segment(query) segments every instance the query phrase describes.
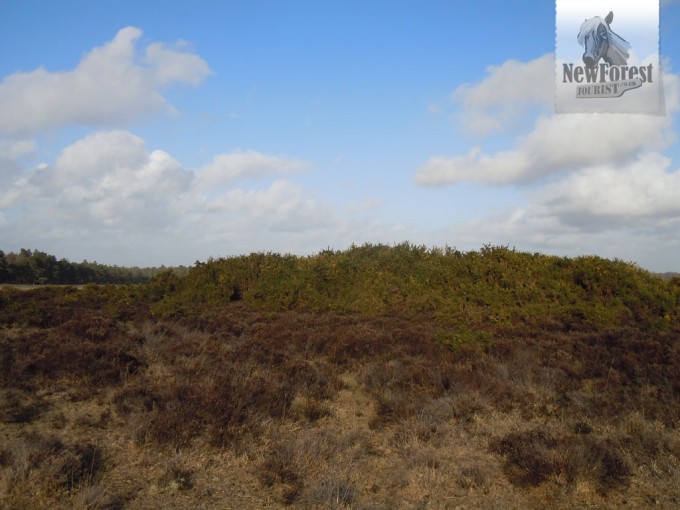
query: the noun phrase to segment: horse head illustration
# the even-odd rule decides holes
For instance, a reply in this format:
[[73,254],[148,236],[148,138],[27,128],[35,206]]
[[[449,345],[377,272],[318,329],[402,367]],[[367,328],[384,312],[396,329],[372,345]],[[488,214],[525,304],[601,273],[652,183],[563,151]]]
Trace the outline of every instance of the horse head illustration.
[[630,44],[611,30],[610,25],[613,20],[613,12],[610,11],[604,20],[597,16],[584,21],[577,37],[578,42],[585,50],[582,58],[584,63],[588,67],[593,68],[597,66],[600,59],[611,65],[626,65],[629,54]]

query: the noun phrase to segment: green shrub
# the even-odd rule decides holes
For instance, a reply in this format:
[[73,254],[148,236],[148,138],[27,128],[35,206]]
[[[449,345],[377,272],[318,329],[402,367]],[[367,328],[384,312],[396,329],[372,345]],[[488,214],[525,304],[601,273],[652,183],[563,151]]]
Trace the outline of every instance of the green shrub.
[[217,306],[233,301],[243,301],[247,306],[272,310],[294,310],[355,312],[371,315],[394,315],[431,318],[442,325],[476,330],[492,327],[531,324],[561,323],[567,329],[583,327],[612,327],[628,324],[642,325],[651,330],[668,328],[670,322],[678,317],[680,286],[673,280],[667,282],[629,263],[590,256],[575,259],[519,252],[507,247],[485,246],[478,251],[461,252],[452,248],[429,248],[404,243],[393,246],[367,244],[342,251],[326,250],[309,257],[263,253],[213,260],[197,265],[184,277],[162,272],[147,285],[147,295],[152,302],[152,311],[159,315],[187,315],[198,306]]

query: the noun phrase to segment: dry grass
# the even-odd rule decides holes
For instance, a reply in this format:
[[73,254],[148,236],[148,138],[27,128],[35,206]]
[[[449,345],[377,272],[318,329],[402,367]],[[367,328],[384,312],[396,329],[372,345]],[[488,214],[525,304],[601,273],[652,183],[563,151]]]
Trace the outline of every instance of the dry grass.
[[102,303],[62,299],[48,312],[36,311],[32,325],[0,328],[0,508],[371,508],[676,508],[680,503],[680,400],[678,331],[653,334],[629,327],[598,332],[575,328],[497,330],[486,348],[454,350],[438,341],[438,331],[431,321],[349,314],[255,311],[235,302],[194,317],[156,320],[142,310],[106,313]]

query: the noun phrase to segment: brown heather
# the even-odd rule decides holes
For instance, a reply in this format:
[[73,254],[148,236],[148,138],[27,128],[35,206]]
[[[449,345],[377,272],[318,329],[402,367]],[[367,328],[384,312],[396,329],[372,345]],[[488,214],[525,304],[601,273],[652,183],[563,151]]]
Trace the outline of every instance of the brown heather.
[[183,278],[164,272],[146,285],[127,287],[48,287],[31,290],[0,289],[0,509],[285,508],[377,509],[680,508],[680,280],[663,280],[628,264],[591,257],[564,259],[489,247],[477,252],[369,245],[305,258],[260,254],[199,264]]

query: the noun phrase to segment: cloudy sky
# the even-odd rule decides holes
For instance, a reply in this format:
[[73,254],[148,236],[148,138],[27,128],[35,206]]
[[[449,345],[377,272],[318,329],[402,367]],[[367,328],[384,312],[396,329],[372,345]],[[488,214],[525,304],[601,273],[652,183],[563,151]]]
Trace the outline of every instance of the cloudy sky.
[[373,2],[349,0],[136,1],[116,0],[0,0],[0,250],[39,249],[77,262],[84,259],[119,265],[193,264],[197,260],[260,251],[306,254],[368,242],[402,242],[476,250],[486,243],[561,255],[593,254],[632,261],[652,271],[680,271],[680,75],[680,2],[661,0],[660,31],[666,115],[554,114],[555,3],[548,0],[465,2],[438,0]]

